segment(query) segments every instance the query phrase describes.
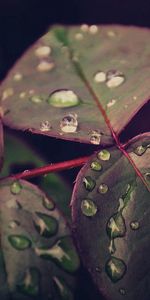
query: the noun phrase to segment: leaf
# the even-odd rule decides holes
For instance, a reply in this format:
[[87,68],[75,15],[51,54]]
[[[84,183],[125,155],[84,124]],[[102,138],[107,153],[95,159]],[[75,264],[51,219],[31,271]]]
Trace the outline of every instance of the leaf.
[[[3,123],[15,129],[27,130],[37,133],[80,142],[107,145],[113,144],[110,130],[106,124],[103,115],[100,115],[96,102],[101,102],[105,111],[107,110],[108,116],[113,128],[117,133],[122,131],[125,126],[142,106],[149,100],[149,81],[150,69],[148,65],[149,59],[149,46],[147,42],[149,39],[149,30],[131,27],[120,26],[82,27],[54,27],[42,38],[29,49],[17,63],[7,77],[2,86],[1,93],[1,103],[4,114]],[[132,41],[134,35],[134,45]]]
[[4,153],[3,155],[4,150],[4,146],[3,135],[3,126],[0,118],[0,170],[1,170],[3,163],[3,159]]
[[[137,174],[127,158],[123,155],[121,151],[115,147],[111,147],[107,149],[101,149],[93,155],[87,164],[83,167],[78,175],[72,198],[72,211],[74,232],[78,246],[79,251],[84,264],[91,274],[96,284],[100,290],[108,300],[121,300],[123,297],[127,300],[146,300],[150,299],[150,271],[149,248],[150,243],[149,228],[150,209],[149,192],[141,179]],[[149,185],[150,179],[150,163],[149,159],[150,151],[150,134],[144,134],[133,139],[126,147],[126,149],[133,161]],[[96,167],[101,165],[99,171]],[[88,188],[85,182],[89,183]]]
[[35,186],[25,181],[16,181],[9,179],[0,182],[1,203],[0,203],[1,237],[1,247],[2,263],[5,268],[5,273],[7,274],[3,280],[5,285],[7,285],[7,289],[3,292],[3,285],[0,285],[0,296],[4,295],[7,299],[47,299],[73,299],[74,273],[79,269],[79,259],[74,246],[70,234],[70,230],[63,217],[50,198],[49,200],[44,193]]

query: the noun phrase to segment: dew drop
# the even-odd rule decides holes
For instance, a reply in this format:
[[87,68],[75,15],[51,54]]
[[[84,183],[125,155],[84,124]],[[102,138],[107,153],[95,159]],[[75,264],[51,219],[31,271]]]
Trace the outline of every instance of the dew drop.
[[56,219],[48,215],[38,212],[36,212],[36,215],[34,220],[34,224],[36,229],[40,235],[45,237],[48,238],[56,234],[58,229],[58,224]]
[[92,170],[97,171],[101,171],[102,169],[102,165],[97,161],[93,161],[90,166]]
[[82,199],[81,206],[81,210],[84,215],[90,217],[94,216],[97,212],[97,207],[92,200],[88,199],[84,199],[83,201]]
[[90,140],[91,144],[98,145],[100,144],[101,140],[101,135],[98,131],[94,131],[94,129],[90,134]]
[[119,291],[119,292],[122,296],[126,295],[126,292],[124,288],[120,288]]
[[15,220],[11,221],[9,224],[9,228],[14,229],[20,225],[19,221]]
[[90,25],[92,26],[89,26],[89,32],[92,34],[96,34],[98,31],[98,26],[94,25]]
[[43,101],[43,97],[36,95],[34,95],[30,97],[30,101],[34,103],[41,103]]
[[67,115],[61,120],[60,124],[60,128],[62,132],[67,133],[73,133],[77,131],[78,124],[77,115],[75,114],[71,114],[71,113]]
[[40,58],[43,58],[49,56],[51,53],[51,48],[48,46],[42,46],[38,48],[35,50],[35,55]]
[[139,156],[143,155],[145,153],[147,149],[148,148],[141,145],[137,147],[134,151],[135,154]]
[[15,82],[16,80],[17,82],[22,80],[23,76],[21,73],[16,73],[13,78]]
[[11,193],[15,195],[20,193],[22,189],[22,187],[19,181],[15,181],[11,184],[10,189]]
[[31,242],[26,236],[20,235],[10,235],[8,238],[8,240],[14,249],[15,248],[17,250],[24,250],[31,247]]
[[83,183],[86,189],[86,190],[91,191],[95,188],[96,183],[95,180],[94,180],[89,176],[87,176],[83,178]]
[[112,256],[110,260],[107,261],[106,266],[106,272],[109,277],[113,283],[115,283],[122,279],[124,276],[126,272],[126,265],[123,260],[117,258]]
[[42,61],[38,64],[37,69],[39,72],[47,72],[52,70],[55,66],[54,62],[48,62],[44,60]]
[[108,191],[108,186],[104,183],[100,184],[100,185],[98,189],[98,192],[102,194],[106,194]]
[[137,221],[132,221],[130,224],[131,229],[134,230],[138,230],[140,226],[139,222]]
[[14,93],[14,92],[13,88],[7,88],[7,89],[3,91],[2,98],[3,101],[9,97],[11,97]]
[[86,32],[88,32],[89,28],[89,25],[85,24],[82,24],[80,28],[81,28],[81,31]]
[[79,105],[80,101],[80,100],[76,94],[73,91],[69,90],[58,90],[54,92],[49,96],[48,101],[49,104],[54,107],[63,108],[71,107]]
[[49,131],[51,128],[51,123],[50,125],[49,121],[46,120],[46,121],[41,122],[40,126],[40,130],[43,132]]
[[116,35],[117,34],[113,31],[108,31],[107,34],[109,37],[115,37]]
[[150,179],[150,173],[148,171],[146,174],[145,172],[145,176],[144,174],[146,181],[148,181],[149,183]]
[[21,92],[19,96],[21,99],[25,98],[26,94],[26,92]]
[[22,280],[21,281],[17,286],[18,291],[21,293],[30,297],[34,297],[38,296],[40,289],[40,273],[38,269],[36,268],[30,267],[32,268],[27,269],[24,275]]
[[120,86],[125,81],[125,77],[123,73],[115,70],[111,70],[107,72],[107,78],[106,85],[110,88],[112,88]]
[[43,205],[46,209],[51,210],[53,210],[55,208],[55,204],[49,199],[45,197],[43,199]]
[[83,39],[83,34],[81,33],[76,33],[75,35],[75,39],[79,41]]
[[116,102],[115,98],[114,100],[113,98],[111,101],[107,103],[107,106],[108,108],[113,106]]
[[97,155],[100,160],[107,161],[109,160],[111,156],[109,151],[105,149],[104,149],[100,151]]
[[119,237],[123,237],[124,236],[126,232],[126,228],[124,219],[122,215],[120,214],[122,213],[117,213],[113,215],[109,220],[106,227],[107,233],[110,239]]
[[105,82],[106,80],[106,73],[102,71],[97,72],[94,76],[94,81],[98,83]]

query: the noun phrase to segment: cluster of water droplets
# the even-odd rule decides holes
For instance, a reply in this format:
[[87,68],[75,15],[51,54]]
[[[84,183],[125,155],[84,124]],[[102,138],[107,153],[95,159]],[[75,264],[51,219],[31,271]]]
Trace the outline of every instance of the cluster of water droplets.
[[96,74],[94,76],[94,81],[97,83],[106,83],[106,86],[109,88],[115,88],[123,84],[125,80],[125,76],[121,71],[115,70],[109,70],[106,72],[99,70],[101,71],[96,72]]

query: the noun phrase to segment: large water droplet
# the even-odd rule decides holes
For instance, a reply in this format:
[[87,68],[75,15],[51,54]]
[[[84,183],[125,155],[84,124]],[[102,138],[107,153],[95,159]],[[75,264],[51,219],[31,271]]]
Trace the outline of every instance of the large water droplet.
[[73,295],[71,291],[63,279],[59,277],[53,277],[53,280],[55,284],[56,290],[61,298],[63,300],[73,300]]
[[94,216],[97,212],[97,207],[93,201],[89,199],[84,199],[83,201],[82,199],[81,206],[81,210],[84,215],[88,217],[90,217]]
[[145,153],[147,149],[148,148],[141,145],[137,147],[134,151],[135,154],[139,156],[143,155]]
[[49,199],[45,197],[43,199],[43,205],[46,209],[51,210],[52,210],[56,207],[55,206],[54,202]]
[[107,228],[107,233],[110,239],[113,239],[118,237],[122,237],[124,236],[126,232],[126,228],[124,219],[122,215],[120,214],[122,213],[117,213],[113,215],[109,220],[107,224],[106,230]]
[[41,103],[43,101],[43,97],[38,95],[34,95],[30,97],[30,101],[34,103]]
[[49,62],[44,60],[42,61],[38,64],[37,69],[39,72],[47,72],[52,70],[55,66],[54,62]]
[[97,161],[93,161],[90,166],[91,166],[91,169],[95,171],[101,171],[102,169],[102,165]]
[[111,70],[107,72],[107,78],[106,85],[110,88],[118,87],[119,86],[125,81],[125,77],[123,73],[116,70]]
[[56,219],[48,215],[38,212],[36,212],[36,216],[34,220],[34,223],[35,227],[41,236],[48,238],[56,234],[58,229],[58,224]]
[[100,160],[107,161],[109,160],[111,156],[109,151],[105,149],[104,149],[100,151],[97,155]]
[[132,221],[130,224],[131,229],[134,230],[138,230],[140,226],[140,223],[137,221]]
[[36,268],[30,267],[32,268],[27,269],[22,280],[21,281],[17,286],[18,291],[21,293],[30,297],[34,297],[38,296],[40,288],[40,273],[38,269]]
[[20,193],[22,189],[22,187],[19,181],[15,181],[11,184],[10,189],[11,193],[15,195]]
[[80,100],[79,98],[73,91],[69,90],[57,90],[50,95],[48,99],[48,102],[51,106],[60,108],[64,108],[76,106],[80,104]]
[[94,131],[95,130],[91,131],[90,136],[90,141],[92,144],[99,145],[101,141],[101,134],[97,131],[96,130]]
[[49,56],[51,52],[51,48],[48,46],[41,46],[35,50],[35,55],[40,58],[48,57]]
[[83,178],[83,183],[86,189],[86,190],[91,191],[95,188],[96,183],[95,180],[94,180],[89,176],[87,176]]
[[106,272],[109,277],[113,283],[115,283],[122,279],[126,272],[126,265],[123,260],[117,258],[112,256],[110,260],[107,261],[106,266]]
[[61,131],[65,133],[73,133],[77,131],[78,124],[77,115],[75,114],[71,114],[71,113],[67,115],[61,120],[60,125]]
[[48,131],[51,129],[51,125],[49,121],[46,120],[46,121],[41,122],[40,126],[40,130],[43,132]]
[[94,76],[94,81],[98,83],[105,82],[106,80],[106,73],[102,71],[97,72]]
[[10,235],[8,238],[9,241],[12,246],[17,250],[24,250],[31,247],[31,242],[26,236],[22,235]]
[[98,192],[102,194],[103,194],[107,193],[108,189],[108,186],[104,183],[100,184],[100,185],[98,189]]
[[75,272],[79,267],[79,258],[77,254],[71,238],[67,236],[68,237],[64,237],[59,240],[50,248],[43,247],[39,248],[35,248],[35,251],[37,255],[44,259],[49,260],[54,260],[56,264],[58,264],[60,267],[69,272]]

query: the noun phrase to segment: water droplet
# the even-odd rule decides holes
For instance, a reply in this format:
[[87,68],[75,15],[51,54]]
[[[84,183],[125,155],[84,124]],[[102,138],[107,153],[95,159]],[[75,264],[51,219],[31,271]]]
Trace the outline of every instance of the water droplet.
[[43,199],[43,205],[46,209],[51,210],[53,210],[55,208],[55,204],[49,199],[45,197]]
[[59,298],[60,296],[62,300],[73,300],[73,295],[70,289],[62,278],[58,277],[53,277],[53,280],[55,284],[56,289],[59,295]]
[[81,28],[81,31],[86,32],[88,32],[89,28],[89,25],[85,24],[82,24],[80,28]]
[[11,184],[10,189],[11,193],[15,195],[20,193],[22,189],[22,187],[19,181],[15,181]]
[[119,292],[122,296],[126,295],[126,292],[124,288],[120,288],[119,291]]
[[108,161],[109,160],[111,156],[109,151],[105,149],[104,149],[100,151],[97,156],[98,156],[99,159],[104,161]]
[[35,55],[40,58],[48,57],[51,53],[51,48],[48,46],[41,46],[35,50]]
[[87,176],[83,178],[83,183],[86,189],[86,190],[91,191],[95,188],[96,183],[95,180],[94,180],[89,176]]
[[96,272],[101,273],[101,271],[102,271],[100,267],[98,267],[100,266],[96,267],[95,271],[96,269]]
[[94,131],[94,130],[90,132],[90,142],[95,145],[99,145],[101,141],[101,135],[98,131]]
[[120,86],[125,81],[125,77],[123,73],[115,70],[111,70],[107,72],[107,80],[106,85],[110,88],[112,88]]
[[134,151],[135,154],[139,156],[143,155],[145,153],[147,149],[148,148],[141,145],[137,147]]
[[90,25],[92,26],[89,26],[89,32],[92,34],[96,34],[98,31],[98,26],[94,25]]
[[72,273],[73,272],[75,272],[79,267],[79,258],[77,254],[76,250],[74,246],[71,238],[67,236],[68,237],[64,237],[59,240],[50,248],[43,247],[39,248],[35,248],[35,253],[42,258],[48,260],[55,260],[53,261],[65,270]]
[[75,35],[75,39],[80,41],[81,40],[83,39],[83,34],[81,33],[76,33]]
[[38,269],[36,268],[30,267],[32,268],[27,269],[22,280],[21,281],[17,286],[18,291],[21,293],[30,297],[33,297],[38,296],[40,288],[40,273]]
[[78,124],[77,115],[75,114],[71,114],[71,113],[67,115],[61,120],[60,125],[61,131],[67,133],[73,133],[77,131]]
[[22,74],[18,72],[18,73],[15,74],[13,78],[15,82],[16,81],[21,81],[23,77],[23,75]]
[[126,227],[124,219],[122,215],[120,214],[122,213],[117,213],[113,215],[109,220],[106,227],[107,233],[110,239],[119,237],[123,237],[125,235],[126,231]]
[[115,37],[116,35],[117,34],[113,31],[108,31],[107,34],[109,37]]
[[107,106],[108,108],[113,106],[116,102],[115,98],[114,100],[113,98],[111,101],[107,103]]
[[49,104],[54,107],[63,108],[71,107],[79,105],[80,101],[80,100],[76,94],[73,91],[69,90],[59,90],[54,92],[49,96],[48,101]]
[[9,224],[9,228],[14,229],[20,225],[19,221],[15,220],[11,221]]
[[13,88],[7,88],[7,89],[3,91],[2,97],[2,101],[3,101],[9,97],[11,97],[14,93],[14,92]]
[[36,229],[40,235],[45,237],[48,238],[56,234],[58,229],[58,224],[55,218],[52,217],[48,215],[38,212],[36,212],[36,215],[34,219],[34,224]]
[[31,102],[36,103],[41,103],[43,101],[43,97],[42,97],[38,95],[33,95],[33,96],[29,98]]
[[137,100],[137,96],[133,96],[133,100]]
[[88,199],[84,199],[83,201],[82,199],[81,206],[81,210],[84,215],[89,217],[94,216],[97,212],[97,207],[92,200]]
[[97,161],[93,161],[90,166],[91,166],[91,169],[95,171],[101,171],[102,169],[102,165]]
[[130,224],[131,229],[134,230],[138,230],[140,226],[139,222],[137,221],[132,221]]
[[10,235],[8,238],[9,241],[12,246],[17,250],[24,250],[31,247],[31,242],[26,236],[20,235]]
[[19,96],[21,99],[25,98],[26,94],[26,92],[21,92]]
[[41,122],[40,126],[40,130],[43,132],[48,131],[51,129],[51,123],[50,125],[49,121],[46,120],[46,121]]
[[44,61],[42,61],[38,64],[37,69],[39,72],[47,72],[52,70],[55,66],[54,62],[49,62],[42,60]]
[[97,72],[94,76],[94,81],[98,83],[105,82],[106,80],[106,73],[102,71]]
[[98,192],[102,194],[103,194],[107,193],[108,189],[108,186],[104,183],[100,184],[100,185],[98,189]]
[[145,172],[145,176],[144,174],[146,181],[148,181],[149,183],[150,179],[150,173],[148,171],[146,174]]
[[109,277],[113,283],[115,283],[122,279],[126,272],[126,268],[127,269],[125,264],[123,260],[117,258],[112,256],[110,260],[107,261],[106,266],[106,272]]

